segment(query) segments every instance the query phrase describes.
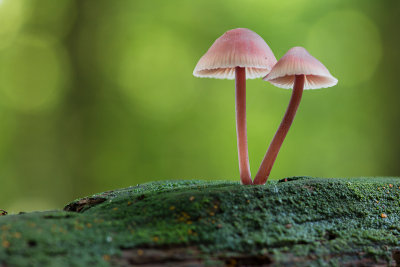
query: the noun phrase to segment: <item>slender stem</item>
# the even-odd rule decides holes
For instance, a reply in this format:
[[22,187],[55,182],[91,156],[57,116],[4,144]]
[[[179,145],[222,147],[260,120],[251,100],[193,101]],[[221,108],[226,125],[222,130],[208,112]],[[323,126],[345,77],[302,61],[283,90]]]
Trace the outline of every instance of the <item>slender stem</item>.
[[305,75],[295,75],[295,79],[294,86],[290,102],[283,119],[268,149],[254,180],[254,184],[265,184],[270,174],[272,168],[280,149],[283,142],[296,114],[300,101],[302,96],[305,78]]
[[236,103],[236,120],[237,142],[238,151],[239,165],[240,177],[242,184],[247,185],[252,184],[249,162],[248,151],[247,137],[246,120],[246,72],[245,68],[240,67],[236,67],[235,71]]

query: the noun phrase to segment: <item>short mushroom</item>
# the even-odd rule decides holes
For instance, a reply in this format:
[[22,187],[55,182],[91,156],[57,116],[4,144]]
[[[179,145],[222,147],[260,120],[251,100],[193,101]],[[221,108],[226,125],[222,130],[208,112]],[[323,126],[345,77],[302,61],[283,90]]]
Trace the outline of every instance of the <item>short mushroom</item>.
[[270,73],[263,79],[280,88],[291,89],[293,86],[293,90],[289,105],[281,123],[268,149],[254,180],[254,184],[265,184],[268,178],[279,151],[288,131],[292,123],[302,96],[303,89],[314,89],[330,87],[336,85],[338,80],[332,76],[326,67],[319,61],[309,54],[307,50],[301,47],[293,47],[275,64]]
[[276,58],[271,50],[264,40],[257,34],[249,29],[241,28],[237,28],[226,32],[214,42],[214,43],[198,62],[194,70],[193,75],[197,77],[202,77],[224,79],[236,79],[236,127],[240,177],[242,184],[252,184],[249,162],[247,141],[246,118],[246,78],[252,79],[262,77],[269,73],[272,67],[276,62]]

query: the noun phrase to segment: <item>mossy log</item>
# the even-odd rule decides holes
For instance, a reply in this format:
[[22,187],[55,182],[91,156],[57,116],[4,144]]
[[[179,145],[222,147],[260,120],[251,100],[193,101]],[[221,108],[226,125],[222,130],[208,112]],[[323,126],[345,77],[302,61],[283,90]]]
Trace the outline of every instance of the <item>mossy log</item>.
[[330,179],[295,177],[267,183],[263,186],[244,186],[234,182],[180,181],[155,182],[102,193],[74,201],[66,206],[65,210],[27,213],[0,216],[1,243],[0,250],[0,266],[197,266],[314,266],[334,265],[347,266],[400,266],[400,178],[372,178]]

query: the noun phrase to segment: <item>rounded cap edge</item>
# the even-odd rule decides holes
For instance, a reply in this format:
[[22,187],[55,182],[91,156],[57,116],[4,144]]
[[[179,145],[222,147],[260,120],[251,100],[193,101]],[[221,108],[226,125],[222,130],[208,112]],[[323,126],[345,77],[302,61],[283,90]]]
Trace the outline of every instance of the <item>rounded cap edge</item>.
[[286,89],[291,89],[294,84],[295,75],[305,75],[304,89],[315,89],[331,87],[337,84],[338,80],[332,76],[326,67],[319,61],[308,53],[308,51],[302,47],[294,47],[289,50],[275,65],[270,72],[262,79],[269,82],[278,87]]
[[235,79],[235,67],[242,67],[246,68],[246,78],[251,79],[263,77],[269,73],[276,61],[274,54],[264,40],[257,34],[249,29],[241,28],[226,31],[222,36],[217,39],[209,49],[201,58],[198,62],[192,74],[197,77],[215,78],[222,79]]

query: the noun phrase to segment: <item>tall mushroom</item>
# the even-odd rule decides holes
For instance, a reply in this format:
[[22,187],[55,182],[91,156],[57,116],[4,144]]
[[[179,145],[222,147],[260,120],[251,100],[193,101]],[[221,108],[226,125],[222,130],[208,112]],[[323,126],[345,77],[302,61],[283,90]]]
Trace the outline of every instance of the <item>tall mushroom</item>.
[[246,78],[251,79],[262,77],[269,73],[272,67],[276,62],[276,58],[271,50],[264,40],[258,34],[248,29],[242,28],[238,28],[226,32],[214,42],[214,43],[198,62],[194,70],[193,75],[197,77],[202,77],[224,79],[236,79],[236,127],[240,177],[242,184],[252,184],[249,162],[247,141],[246,118]]
[[288,89],[293,88],[292,96],[289,105],[282,121],[268,149],[254,180],[254,184],[265,184],[268,178],[272,168],[281,146],[292,123],[302,96],[303,89],[316,89],[330,87],[336,85],[338,80],[332,76],[326,67],[319,61],[309,54],[307,50],[301,47],[293,47],[275,64],[270,73],[263,79],[278,87]]

